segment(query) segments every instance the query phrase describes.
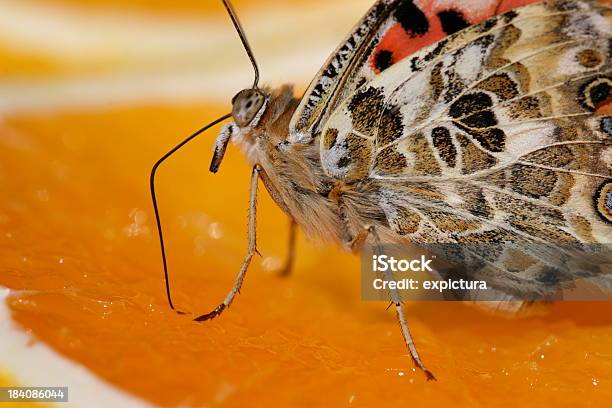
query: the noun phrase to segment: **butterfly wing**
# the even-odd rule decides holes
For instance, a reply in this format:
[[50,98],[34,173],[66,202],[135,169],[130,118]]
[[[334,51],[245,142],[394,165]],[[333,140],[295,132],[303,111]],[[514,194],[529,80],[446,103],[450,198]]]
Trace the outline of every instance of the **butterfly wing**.
[[[556,250],[586,243],[609,242],[612,236],[612,143],[610,115],[612,11],[609,6],[587,1],[560,1],[528,6],[492,19],[451,36],[390,67],[345,99],[325,123],[320,143],[322,165],[328,175],[349,184],[369,182],[378,188],[379,203],[394,233],[413,242],[467,244],[515,242],[514,248],[501,254],[471,253],[476,269],[489,278],[497,276],[504,290],[513,285],[519,293],[527,289],[521,285],[548,279],[559,279],[559,270],[571,270]],[[515,278],[520,271],[529,280]]]
[[478,23],[493,15],[535,1],[533,0],[447,0],[443,1],[423,0],[378,0],[325,63],[305,93],[291,121],[289,140],[294,143],[310,143],[319,133],[323,125],[337,106],[360,86],[421,48],[472,24]]

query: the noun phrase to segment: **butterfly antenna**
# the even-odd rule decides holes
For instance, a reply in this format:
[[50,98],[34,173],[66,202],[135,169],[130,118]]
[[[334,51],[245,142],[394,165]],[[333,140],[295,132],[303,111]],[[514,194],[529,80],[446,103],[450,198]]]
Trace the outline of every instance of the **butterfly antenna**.
[[[215,120],[199,130],[184,140],[168,152],[157,161],[152,168],[150,176],[150,189],[158,233],[162,258],[165,284],[167,298],[170,308],[181,314],[185,313],[176,309],[172,300],[164,241],[163,232],[157,200],[155,189],[155,179],[158,168],[163,162],[193,139],[205,131],[223,121],[231,117],[231,112]],[[225,7],[237,32],[254,69],[254,77],[253,88],[257,88],[259,81],[259,69],[253,53],[236,13],[229,0],[222,0]]]
[[253,88],[257,88],[259,81],[259,69],[253,53],[236,13],[231,4],[229,0],[222,0],[225,7],[239,36],[245,50],[248,55],[254,70],[254,79]]
[[176,309],[172,301],[166,255],[161,221],[158,206],[155,190],[155,178],[158,167],[169,157],[193,139],[208,129],[221,122],[231,117],[231,114],[226,114],[205,126],[184,140],[168,152],[157,161],[152,168],[150,176],[150,189],[152,200],[157,226],[163,264],[166,293],[168,302],[171,309],[176,311],[181,314],[185,313]]

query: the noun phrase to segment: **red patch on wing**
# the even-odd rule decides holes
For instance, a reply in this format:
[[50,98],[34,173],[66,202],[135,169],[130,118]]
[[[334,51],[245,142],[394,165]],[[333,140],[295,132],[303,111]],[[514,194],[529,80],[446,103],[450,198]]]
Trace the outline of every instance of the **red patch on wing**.
[[406,32],[399,22],[389,28],[369,58],[369,66],[377,75],[389,66],[398,62],[422,48],[442,39],[448,35],[444,30],[439,14],[450,11],[457,15],[470,25],[479,23],[497,14],[503,13],[512,9],[536,2],[538,0],[473,0],[469,1],[447,0],[432,1],[428,0],[423,0],[414,2],[426,17],[429,25],[428,31],[421,35],[416,35]]
[[375,50],[370,60],[370,66],[376,73],[380,73],[379,63],[377,63],[376,58],[379,52],[391,52],[390,65],[393,65],[407,56],[412,54],[422,48],[444,37],[440,27],[432,30],[431,24],[429,30],[425,35],[413,37],[406,33],[401,24],[397,23],[387,31]]

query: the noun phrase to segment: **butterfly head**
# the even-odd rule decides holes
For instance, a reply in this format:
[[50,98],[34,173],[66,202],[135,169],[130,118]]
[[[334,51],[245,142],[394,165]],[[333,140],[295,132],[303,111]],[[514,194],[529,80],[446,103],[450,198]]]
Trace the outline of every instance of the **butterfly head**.
[[223,127],[215,143],[214,153],[210,167],[210,171],[215,172],[217,171],[224,156],[227,145],[231,140],[242,145],[246,150],[252,152],[255,138],[252,135],[252,131],[260,122],[268,104],[269,95],[259,88],[253,87],[238,92],[232,99],[232,110],[231,115],[233,122]]
[[241,91],[232,98],[232,116],[235,122],[240,128],[244,128],[256,126],[259,118],[265,109],[266,96],[259,88],[250,88]]

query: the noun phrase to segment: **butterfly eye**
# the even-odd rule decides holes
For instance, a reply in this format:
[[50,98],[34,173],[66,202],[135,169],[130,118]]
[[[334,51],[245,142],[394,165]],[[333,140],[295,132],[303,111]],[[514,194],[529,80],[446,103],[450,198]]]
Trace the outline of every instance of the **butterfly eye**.
[[265,100],[265,98],[262,92],[256,89],[247,89],[238,93],[232,100],[233,105],[232,114],[234,120],[238,126],[243,127],[249,126],[260,110]]

